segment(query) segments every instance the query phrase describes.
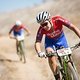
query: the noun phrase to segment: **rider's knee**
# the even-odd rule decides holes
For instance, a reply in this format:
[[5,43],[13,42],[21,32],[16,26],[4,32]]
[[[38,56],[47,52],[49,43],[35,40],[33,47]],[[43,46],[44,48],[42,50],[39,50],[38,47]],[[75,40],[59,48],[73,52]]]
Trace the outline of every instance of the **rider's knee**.
[[51,65],[56,66],[58,66],[56,58],[54,56],[48,60],[51,60],[49,61]]

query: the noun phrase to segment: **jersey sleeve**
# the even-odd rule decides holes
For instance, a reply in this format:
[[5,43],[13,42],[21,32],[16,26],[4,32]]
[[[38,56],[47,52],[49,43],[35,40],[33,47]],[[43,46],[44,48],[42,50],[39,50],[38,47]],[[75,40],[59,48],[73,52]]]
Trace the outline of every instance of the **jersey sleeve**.
[[39,29],[36,36],[36,42],[41,42],[42,40],[43,34],[41,28],[39,28]]
[[14,30],[14,26],[13,25],[9,32],[9,34]]
[[59,16],[58,20],[61,22],[62,22],[62,24],[68,27],[70,27],[71,23],[69,20],[62,18],[64,17]]
[[22,25],[21,24],[21,28],[26,29],[26,26]]

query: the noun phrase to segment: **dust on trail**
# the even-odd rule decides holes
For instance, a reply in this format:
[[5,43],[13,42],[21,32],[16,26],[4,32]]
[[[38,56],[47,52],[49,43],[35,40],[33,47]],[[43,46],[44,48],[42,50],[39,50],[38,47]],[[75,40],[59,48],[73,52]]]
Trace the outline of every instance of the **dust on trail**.
[[[54,78],[48,64],[47,59],[43,58],[44,59],[38,58],[36,54],[34,54],[34,52],[33,48],[27,48],[27,52],[25,53],[29,52],[29,54],[26,54],[26,58],[27,62],[25,64],[19,61],[18,55],[16,54],[15,45],[15,41],[13,40],[11,40],[7,37],[2,37],[0,40],[1,40],[0,43],[1,44],[0,47],[0,80],[54,80]],[[73,53],[77,53],[79,54],[75,54],[72,56],[75,56],[74,59],[75,62],[77,67],[78,71],[80,71],[80,66],[79,59],[80,55],[79,57],[80,54],[79,53],[79,49],[77,50]]]
[[0,80],[53,80],[53,76],[48,64],[47,59],[43,58],[45,59],[42,59],[38,58],[36,54],[35,55],[32,49],[32,52],[30,48],[27,52],[29,51],[30,52],[27,56],[26,54],[26,60],[27,62],[25,64],[19,61],[18,55],[16,54],[15,45],[15,41],[10,39],[7,37],[1,37],[0,42],[1,46],[0,44]]
[[[0,72],[0,80],[52,80],[50,71],[48,70],[49,69],[45,67],[47,66],[45,63],[43,66],[41,62],[39,65],[39,63],[27,58],[27,60],[26,58],[27,62],[25,64],[21,62],[15,58],[16,59],[9,59],[9,55],[7,60],[5,57],[4,59],[0,59],[1,65],[0,66],[0,70],[3,70],[1,71]],[[45,68],[41,68],[44,66]],[[13,55],[16,57],[18,56]],[[49,71],[49,73],[47,72]]]

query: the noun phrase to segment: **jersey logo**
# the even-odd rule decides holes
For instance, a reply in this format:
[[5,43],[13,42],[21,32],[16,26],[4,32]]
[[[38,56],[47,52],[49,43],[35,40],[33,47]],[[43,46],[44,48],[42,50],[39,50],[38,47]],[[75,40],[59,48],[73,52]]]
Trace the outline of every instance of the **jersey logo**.
[[47,33],[46,35],[52,38],[57,36],[61,34],[63,32],[59,30],[58,30],[56,31],[55,31],[51,33]]

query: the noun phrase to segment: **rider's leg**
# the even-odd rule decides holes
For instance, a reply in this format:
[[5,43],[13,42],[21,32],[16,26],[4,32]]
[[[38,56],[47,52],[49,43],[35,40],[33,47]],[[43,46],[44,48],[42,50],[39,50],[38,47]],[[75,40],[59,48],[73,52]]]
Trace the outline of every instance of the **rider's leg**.
[[16,47],[17,55],[19,51],[18,46],[18,41],[16,39]]
[[[58,56],[51,56],[53,57],[48,57],[48,59],[49,65],[56,79],[56,80],[60,80],[60,76],[58,72],[60,72],[58,70],[57,57]],[[50,52],[54,53],[54,51],[52,48],[48,47],[46,50],[48,54]],[[54,55],[55,55],[56,54],[54,54]]]
[[20,61],[22,61],[22,57],[21,57],[19,49],[20,49],[19,43],[20,42],[16,40],[16,50],[19,57]]
[[24,40],[22,40],[21,42],[20,40],[20,45],[21,53],[22,57],[23,55],[24,63],[26,63],[25,51]]

